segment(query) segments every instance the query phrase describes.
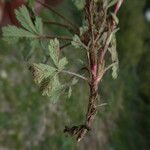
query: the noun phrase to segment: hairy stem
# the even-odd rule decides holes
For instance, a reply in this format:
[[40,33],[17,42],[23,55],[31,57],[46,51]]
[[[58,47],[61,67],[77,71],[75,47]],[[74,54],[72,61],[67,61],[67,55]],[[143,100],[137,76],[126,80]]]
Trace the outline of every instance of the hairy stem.
[[78,142],[82,140],[87,132],[89,130],[90,130],[94,120],[97,112],[96,105],[97,100],[98,90],[97,84],[94,84],[90,85],[90,94],[89,99],[88,108],[86,116],[85,128],[84,125],[78,134],[77,139]]
[[[103,11],[104,15],[98,17],[101,17],[96,20],[96,21],[94,20],[94,11],[95,9],[94,4],[95,6],[94,0],[86,0],[85,13],[85,17],[87,21],[89,29],[85,35],[83,41],[85,41],[85,46],[89,45],[88,46],[87,56],[89,64],[90,80],[89,87],[90,85],[90,91],[88,105],[85,122],[82,125],[70,127],[65,127],[64,131],[73,137],[75,137],[78,142],[82,140],[88,131],[90,130],[95,118],[97,111],[97,104],[96,106],[98,95],[98,86],[102,79],[102,78],[106,71],[110,69],[114,64],[114,63],[105,68],[105,55],[109,47],[109,45],[111,41],[113,32],[116,27],[116,24],[114,20],[108,15],[107,14],[107,10],[103,10],[107,8],[102,8],[101,11]],[[103,44],[101,44],[99,49],[99,40],[104,32],[107,32],[107,36]],[[116,15],[118,11],[123,1],[124,0],[120,0],[116,5],[115,9],[115,13]],[[98,21],[102,20],[101,25],[97,27],[98,30],[94,30],[93,26],[94,22],[95,21],[96,22],[100,22]],[[96,15],[100,13],[98,9]],[[103,6],[103,2],[101,5]],[[98,47],[98,52],[97,50]]]
[[69,128],[70,127],[65,127],[64,133],[65,132],[71,135],[72,136],[76,136],[76,139],[78,142],[82,140],[87,132],[90,130],[92,125],[97,112],[97,106],[96,106],[98,91],[98,86],[97,81],[96,83],[94,77],[91,81],[92,83],[90,85],[90,93],[89,98],[88,107],[86,115],[86,119],[84,124],[78,126],[74,126]]

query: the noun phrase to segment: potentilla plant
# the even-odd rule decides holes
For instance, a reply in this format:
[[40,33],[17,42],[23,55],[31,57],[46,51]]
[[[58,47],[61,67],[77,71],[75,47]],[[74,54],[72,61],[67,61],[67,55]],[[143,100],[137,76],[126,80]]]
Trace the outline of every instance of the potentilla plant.
[[[97,105],[98,93],[98,88],[106,72],[110,69],[112,69],[112,76],[115,80],[117,78],[119,65],[117,52],[116,47],[116,39],[115,35],[118,30],[119,19],[117,18],[117,14],[124,0],[72,0],[78,9],[82,10],[83,14],[83,25],[80,27],[72,22],[67,18],[63,15],[46,4],[38,0],[36,1],[46,8],[59,17],[64,20],[64,24],[59,22],[49,21],[43,21],[40,17],[36,16],[32,7],[33,0],[28,2],[28,10],[26,6],[21,6],[16,12],[16,17],[20,23],[20,27],[9,25],[3,28],[3,35],[5,40],[12,41],[17,41],[21,39],[27,40],[33,52],[33,50],[37,45],[42,43],[46,39],[50,39],[47,52],[45,55],[46,59],[43,63],[28,63],[29,69],[31,71],[34,81],[38,85],[42,95],[49,97],[51,101],[57,100],[61,94],[68,93],[68,97],[70,97],[72,92],[72,86],[76,84],[79,79],[84,80],[89,86],[89,98],[87,102],[87,111],[85,119],[83,123],[77,126],[70,127],[66,126],[64,132],[69,135],[76,138],[77,142],[83,139],[86,134],[91,128],[93,122],[95,118],[97,111],[98,103]],[[62,49],[70,45],[75,48],[79,49],[82,51],[86,51],[85,57],[87,60],[84,67],[87,70],[88,74],[87,76],[65,69],[69,62],[66,57],[62,57],[61,52]],[[43,23],[55,25],[59,28],[63,28],[68,30],[73,36],[60,36],[48,35],[44,34]],[[61,83],[59,77],[60,79],[61,74],[65,74],[71,77],[71,80]],[[30,50],[26,55],[28,61],[33,54]],[[50,59],[50,65],[47,63]],[[61,44],[66,41],[64,45]]]

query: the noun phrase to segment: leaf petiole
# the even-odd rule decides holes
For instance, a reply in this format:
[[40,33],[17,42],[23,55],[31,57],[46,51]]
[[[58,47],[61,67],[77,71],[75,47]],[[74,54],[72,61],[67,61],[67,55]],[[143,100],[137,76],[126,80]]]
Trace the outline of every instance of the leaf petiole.
[[60,72],[67,74],[78,77],[79,78],[85,81],[89,82],[89,80],[85,77],[81,75],[70,71],[64,70],[63,70]]

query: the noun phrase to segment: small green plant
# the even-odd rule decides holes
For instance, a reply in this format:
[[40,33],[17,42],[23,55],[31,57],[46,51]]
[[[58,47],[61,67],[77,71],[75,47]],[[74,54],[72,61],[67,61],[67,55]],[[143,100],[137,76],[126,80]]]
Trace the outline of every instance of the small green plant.
[[[16,12],[16,17],[20,23],[20,27],[10,25],[3,28],[3,35],[6,41],[16,42],[23,39],[28,41],[30,48],[26,53],[24,57],[29,60],[33,54],[34,49],[39,45],[46,39],[50,39],[48,45],[48,49],[45,54],[46,60],[42,63],[28,63],[29,69],[31,71],[33,78],[35,82],[39,87],[42,95],[50,97],[51,100],[54,101],[58,100],[60,95],[66,92],[69,98],[72,92],[72,86],[76,84],[79,79],[84,80],[89,86],[89,98],[87,112],[84,123],[78,126],[69,127],[65,126],[64,132],[67,133],[73,137],[76,137],[76,140],[79,141],[84,138],[85,134],[90,130],[95,117],[97,112],[98,87],[99,87],[103,77],[108,70],[112,68],[112,76],[115,80],[117,78],[119,65],[117,52],[116,47],[116,39],[115,35],[118,30],[117,26],[119,22],[117,15],[123,0],[79,0],[73,1],[79,10],[83,12],[83,23],[82,27],[79,27],[66,18],[66,17],[59,13],[49,6],[37,0],[43,6],[51,11],[59,17],[64,20],[64,24],[58,22],[48,21],[44,21],[44,23],[52,24],[58,26],[58,27],[67,29],[74,36],[62,36],[44,35],[43,22],[41,18],[33,15],[35,13],[30,10],[30,11],[24,6],[20,7]],[[73,72],[67,69],[67,64],[69,63],[66,57],[62,57],[61,50],[70,45],[73,47],[82,51],[86,51],[86,56],[87,60],[84,67],[88,72],[87,76],[82,75],[77,72]],[[71,80],[63,82],[65,83],[60,82],[60,74],[66,74],[71,76]],[[112,7],[116,7],[112,13]],[[62,42],[65,44],[61,46]],[[49,60],[51,63],[47,64]],[[63,42],[67,40],[67,43]]]

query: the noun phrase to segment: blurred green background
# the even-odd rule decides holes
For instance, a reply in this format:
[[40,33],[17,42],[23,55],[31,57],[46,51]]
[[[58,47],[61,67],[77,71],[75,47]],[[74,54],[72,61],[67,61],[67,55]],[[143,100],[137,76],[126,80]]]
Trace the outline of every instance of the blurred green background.
[[[105,77],[99,91],[101,95],[101,102],[108,102],[108,106],[100,107],[92,130],[82,142],[77,143],[72,139],[64,135],[63,130],[65,125],[79,124],[83,120],[86,111],[88,95],[85,93],[89,91],[83,81],[79,83],[73,88],[73,94],[69,100],[63,97],[56,103],[52,103],[47,97],[43,97],[34,83],[30,74],[22,57],[22,50],[24,45],[21,43],[17,45],[9,45],[1,39],[0,42],[0,150],[86,150],[148,150],[150,147],[150,107],[149,103],[150,95],[150,58],[150,21],[146,19],[145,14],[150,7],[150,2],[145,0],[127,0],[119,13],[120,23],[120,30],[117,34],[118,48],[120,63],[120,68],[118,80],[112,80],[110,71]],[[81,12],[77,11],[77,10],[70,0],[65,0],[65,2],[58,6],[56,9],[63,13],[76,22],[81,26]],[[63,51],[71,63],[74,68],[79,67],[80,65],[76,58],[83,57],[80,50],[71,50],[70,46],[69,48]],[[44,18],[58,20],[56,16],[52,15],[49,11],[45,10],[42,14]],[[59,34],[69,34],[54,27],[47,27],[47,30]],[[36,49],[33,60],[39,61],[38,59],[41,54],[40,49]]]

